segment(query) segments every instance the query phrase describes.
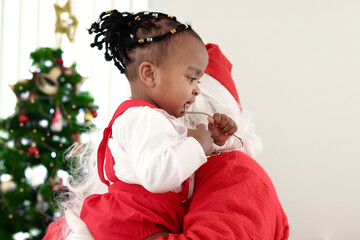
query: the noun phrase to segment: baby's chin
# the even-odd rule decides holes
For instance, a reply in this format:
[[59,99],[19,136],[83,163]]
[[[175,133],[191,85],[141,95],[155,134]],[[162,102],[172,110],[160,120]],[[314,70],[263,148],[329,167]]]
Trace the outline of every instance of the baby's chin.
[[185,108],[185,106],[183,109],[179,109],[176,113],[173,114],[174,117],[179,118],[184,116],[186,112],[184,111],[186,111]]
[[176,114],[178,115],[174,117],[178,118],[183,117],[185,115],[185,111],[182,111],[178,114]]

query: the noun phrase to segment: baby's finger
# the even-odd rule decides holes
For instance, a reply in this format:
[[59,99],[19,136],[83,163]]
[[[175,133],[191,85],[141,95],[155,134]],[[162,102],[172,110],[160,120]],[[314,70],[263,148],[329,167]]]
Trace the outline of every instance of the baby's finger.
[[211,124],[215,124],[215,119],[212,117],[208,117],[207,119],[210,125]]
[[206,131],[206,126],[203,124],[197,124],[196,127],[198,129],[205,129]]
[[225,127],[227,127],[227,126],[231,121],[228,116],[227,116],[223,114],[221,114],[221,121],[218,127],[223,132]]
[[227,133],[228,135],[232,135],[236,133],[238,129],[237,125],[235,124]]
[[213,117],[208,117],[208,130],[211,131],[216,129],[215,121]]
[[231,129],[232,131],[235,125],[236,127],[236,124],[234,122],[230,121],[229,121],[226,126],[222,129],[221,130],[222,133],[225,134],[231,134]]
[[220,125],[222,116],[220,115],[222,114],[216,113],[215,113],[212,118],[213,118],[216,125]]

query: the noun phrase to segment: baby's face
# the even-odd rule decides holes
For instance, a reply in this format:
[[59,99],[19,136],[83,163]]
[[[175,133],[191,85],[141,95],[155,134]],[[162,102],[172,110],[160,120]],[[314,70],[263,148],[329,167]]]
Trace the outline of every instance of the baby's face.
[[202,41],[193,35],[187,33],[176,39],[174,55],[169,57],[169,62],[164,65],[166,66],[159,67],[156,72],[157,82],[157,93],[154,100],[158,106],[166,111],[171,115],[176,117],[180,117],[184,115],[185,108],[189,108],[194,101],[197,95],[201,92],[198,86],[199,80],[203,74],[208,64],[208,56],[207,51]]

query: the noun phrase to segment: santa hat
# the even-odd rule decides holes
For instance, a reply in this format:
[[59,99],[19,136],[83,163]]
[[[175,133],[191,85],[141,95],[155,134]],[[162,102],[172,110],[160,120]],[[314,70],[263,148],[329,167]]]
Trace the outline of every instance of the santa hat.
[[[237,120],[242,110],[235,84],[231,76],[232,65],[220,50],[218,45],[210,43],[206,45],[209,57],[209,62],[204,75],[201,77],[199,86],[201,93],[196,99],[196,101],[190,106],[189,111],[204,112],[211,115],[217,112],[225,114],[232,118],[233,120]],[[202,123],[207,124],[207,117],[200,115],[190,115],[187,119],[191,129],[195,124]]]
[[207,67],[205,71],[205,73],[209,75],[215,79],[219,82],[228,90],[239,105],[240,105],[240,101],[238,93],[236,89],[236,87],[231,75],[232,65],[230,62],[221,51],[218,45],[210,43],[205,45],[207,46],[206,47],[208,52],[209,58],[209,62]]

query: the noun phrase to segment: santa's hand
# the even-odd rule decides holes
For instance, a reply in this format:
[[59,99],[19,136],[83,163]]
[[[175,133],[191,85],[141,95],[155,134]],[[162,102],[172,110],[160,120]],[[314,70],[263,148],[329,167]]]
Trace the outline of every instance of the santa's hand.
[[236,124],[231,118],[224,114],[215,113],[212,117],[208,117],[208,121],[209,121],[208,125],[208,129],[211,133],[211,137],[214,139],[214,143],[219,146],[223,146],[226,142],[237,130],[238,129]]

